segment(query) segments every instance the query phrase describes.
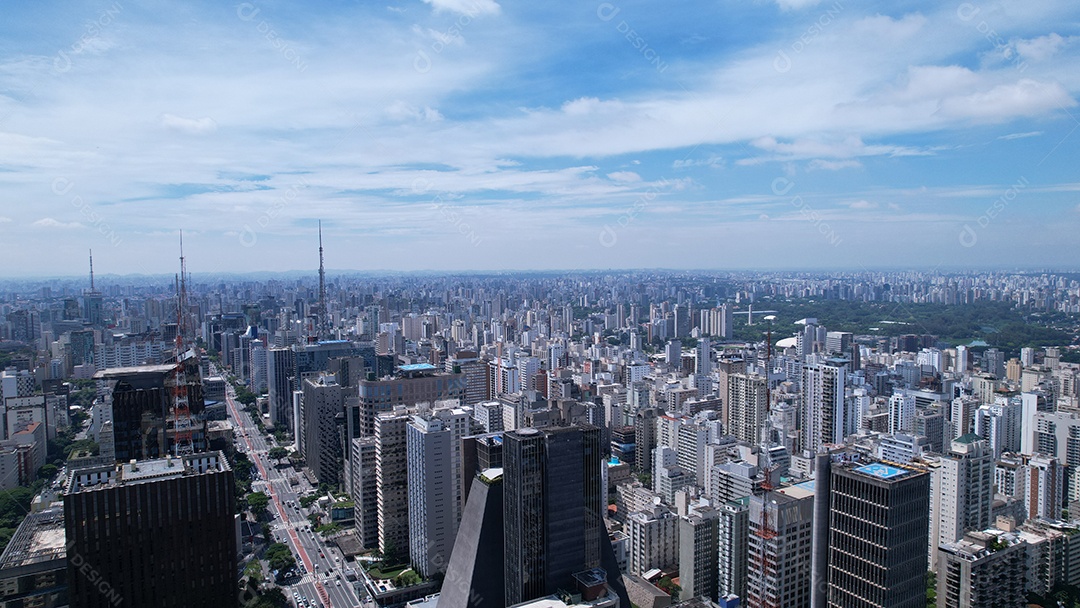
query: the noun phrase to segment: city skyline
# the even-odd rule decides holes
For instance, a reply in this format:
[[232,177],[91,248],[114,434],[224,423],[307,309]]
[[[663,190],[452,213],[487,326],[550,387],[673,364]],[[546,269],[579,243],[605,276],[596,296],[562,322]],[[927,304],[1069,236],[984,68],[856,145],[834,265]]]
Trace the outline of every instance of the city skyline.
[[176,231],[184,229],[191,268],[205,272],[299,270],[316,267],[317,219],[323,219],[327,269],[448,271],[644,268],[1064,267],[1080,254],[1071,236],[1080,220],[1074,159],[1079,153],[1077,9],[1068,2],[878,3],[855,6],[842,0],[696,4],[660,14],[645,2],[549,3],[535,7],[484,0],[426,0],[353,7],[259,4],[140,7],[125,3],[10,6],[0,33],[0,256],[5,277],[80,275],[91,247],[101,275],[175,273]]

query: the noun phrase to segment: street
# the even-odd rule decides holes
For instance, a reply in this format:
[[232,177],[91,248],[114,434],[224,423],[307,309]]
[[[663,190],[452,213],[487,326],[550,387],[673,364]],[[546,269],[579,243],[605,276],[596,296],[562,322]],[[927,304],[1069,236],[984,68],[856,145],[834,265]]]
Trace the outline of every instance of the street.
[[243,446],[259,474],[252,484],[252,491],[264,491],[270,498],[268,510],[274,541],[286,543],[306,571],[299,583],[281,587],[295,604],[299,604],[294,593],[307,600],[307,606],[325,606],[329,608],[352,608],[362,606],[351,584],[345,577],[346,562],[337,547],[325,544],[311,526],[307,516],[310,511],[299,506],[299,495],[312,489],[302,475],[293,473],[299,480],[299,485],[291,486],[286,473],[278,469],[275,463],[268,458],[267,452],[272,446],[264,434],[260,433],[250,415],[238,405],[232,385],[228,384],[226,393],[230,416],[235,425],[237,443]]

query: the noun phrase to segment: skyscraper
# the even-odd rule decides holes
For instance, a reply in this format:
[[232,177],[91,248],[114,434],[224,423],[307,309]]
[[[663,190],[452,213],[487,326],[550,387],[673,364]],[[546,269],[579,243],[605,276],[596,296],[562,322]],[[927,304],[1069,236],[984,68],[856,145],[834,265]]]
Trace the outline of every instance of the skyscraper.
[[559,588],[571,588],[573,573],[600,566],[602,541],[607,542],[603,521],[600,431],[594,427],[567,427],[544,430],[527,428],[505,433],[503,446],[504,536],[506,605],[512,605],[556,592]]
[[[166,458],[71,471],[64,496],[65,533],[68,550],[68,584],[72,608],[115,608],[116,596],[129,606],[236,606],[237,549],[234,516],[234,477],[222,452],[203,452],[176,459]],[[99,585],[106,580],[115,594],[102,594]],[[96,576],[87,575],[87,564]]]
[[802,447],[804,452],[817,453],[822,446],[828,444],[842,444],[846,436],[854,432],[855,422],[853,412],[845,412],[846,360],[831,359],[824,363],[808,363],[803,369],[803,413],[806,423],[806,431]]
[[762,430],[765,426],[767,407],[767,380],[763,375],[736,373],[728,376],[728,391],[726,396],[729,415],[728,433],[740,440],[757,445],[762,439]]
[[377,511],[380,551],[385,555],[400,558],[407,556],[410,547],[409,538],[407,451],[406,428],[411,416],[407,411],[395,411],[379,414],[375,419]]
[[723,502],[718,509],[718,544],[717,591],[718,597],[733,595],[743,598],[747,597],[746,589],[747,579],[747,549],[749,521],[749,496],[738,500]]
[[640,410],[635,414],[634,423],[636,444],[635,449],[635,465],[638,471],[651,475],[653,471],[653,451],[658,445],[656,422],[659,414],[658,408],[645,408]]
[[343,448],[340,422],[344,415],[344,405],[349,389],[339,385],[335,377],[331,375],[322,375],[316,378],[305,378],[303,385],[303,430],[305,437],[303,454],[308,465],[321,483],[336,485],[341,481],[341,472],[343,468]]
[[833,608],[921,608],[926,605],[925,588],[927,558],[923,542],[928,530],[929,476],[923,471],[875,463],[867,464],[845,463],[831,466],[828,566],[828,607]]
[[457,532],[463,506],[463,498],[461,452],[462,438],[469,433],[471,412],[461,408],[443,408],[427,414],[413,415],[406,428],[410,545],[410,559],[423,577],[431,577],[446,570]]
[[808,492],[771,491],[759,496],[749,496],[749,515],[746,604],[750,608],[805,608],[810,602],[811,539],[813,516],[813,494]]
[[267,351],[267,375],[269,411],[273,425],[281,425],[287,428],[292,428],[291,379],[295,365],[295,357],[291,348],[272,348]]
[[719,557],[719,512],[706,503],[691,506],[687,514],[679,518],[679,572],[681,591],[681,599],[686,600],[698,597],[717,598],[718,569]]
[[1028,605],[1025,590],[1027,584],[1028,544],[1015,534],[1003,534],[993,535],[982,532],[970,532],[960,541],[942,545],[940,564],[937,570],[937,593],[939,605],[961,608],[1023,607]]
[[931,488],[930,501],[929,546],[930,568],[936,568],[938,548],[941,544],[959,541],[965,532],[985,529],[991,525],[991,513],[995,464],[993,454],[985,440],[975,434],[967,434],[951,442],[948,454],[930,461]]
[[902,391],[894,393],[889,400],[889,434],[909,433],[914,433],[915,427],[916,400],[914,396]]

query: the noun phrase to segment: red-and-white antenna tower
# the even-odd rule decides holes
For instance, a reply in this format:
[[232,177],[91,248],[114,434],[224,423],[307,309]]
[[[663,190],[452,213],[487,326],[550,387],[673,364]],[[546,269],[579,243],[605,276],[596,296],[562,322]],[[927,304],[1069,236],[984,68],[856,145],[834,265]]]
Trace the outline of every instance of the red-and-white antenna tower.
[[187,318],[186,264],[183,251],[181,230],[180,235],[180,273],[177,278],[177,325],[175,343],[176,365],[174,371],[173,400],[169,418],[171,423],[174,435],[174,452],[177,457],[194,453],[192,424],[188,392],[189,379],[185,338],[187,331]]
[[774,488],[772,478],[776,468],[769,457],[768,450],[772,440],[770,416],[771,412],[771,352],[772,348],[771,331],[771,322],[776,318],[771,315],[764,319],[769,322],[767,333],[766,377],[766,410],[761,435],[762,443],[760,447],[759,457],[766,465],[761,469],[764,477],[761,487],[762,492],[762,503],[761,526],[753,533],[759,540],[758,546],[759,552],[752,560],[759,570],[761,578],[760,588],[748,589],[747,607],[752,608],[778,608],[776,602],[771,599],[766,584],[766,578],[771,574],[777,577],[775,560],[772,554],[772,549],[769,545],[774,542],[779,533],[770,525],[769,510],[769,495]]

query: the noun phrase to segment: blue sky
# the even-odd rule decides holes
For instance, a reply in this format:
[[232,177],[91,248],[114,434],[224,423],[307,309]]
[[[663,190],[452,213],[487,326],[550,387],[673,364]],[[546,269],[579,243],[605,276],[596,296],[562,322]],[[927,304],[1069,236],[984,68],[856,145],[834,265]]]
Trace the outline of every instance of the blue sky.
[[316,267],[316,221],[322,218],[328,269],[764,268],[957,267],[1076,267],[1080,221],[1080,7],[1070,0],[974,2],[729,1],[508,3],[494,0],[424,0],[378,3],[132,3],[121,1],[7,4],[0,26],[0,276],[81,274],[90,247],[99,273],[174,272],[177,230],[182,229],[192,271],[290,270]]

